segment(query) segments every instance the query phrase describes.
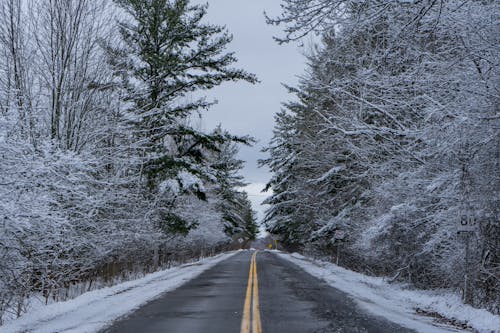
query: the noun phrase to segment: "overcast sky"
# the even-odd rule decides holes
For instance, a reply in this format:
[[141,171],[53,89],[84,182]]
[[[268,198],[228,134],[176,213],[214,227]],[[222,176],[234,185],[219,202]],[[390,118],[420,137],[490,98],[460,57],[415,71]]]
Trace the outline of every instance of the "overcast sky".
[[[257,139],[258,143],[252,148],[243,147],[239,156],[247,162],[243,174],[250,185],[247,190],[254,205],[254,209],[258,211],[261,218],[263,208],[258,205],[267,196],[259,192],[271,176],[268,171],[257,166],[257,160],[266,156],[259,151],[268,143],[272,135],[274,120],[274,114],[280,110],[280,103],[292,98],[280,83],[293,84],[297,82],[296,76],[304,70],[304,58],[296,45],[278,45],[271,36],[280,34],[280,28],[269,26],[265,23],[264,11],[274,16],[280,14],[280,0],[208,0],[209,6],[207,19],[210,23],[225,25],[234,37],[229,50],[235,51],[239,62],[237,66],[257,75],[261,83],[254,85],[246,83],[228,83],[211,91],[208,95],[220,102],[204,115],[204,125],[208,130],[221,123],[223,128],[227,129],[235,134],[244,135],[249,134]],[[207,1],[195,1],[203,4]]]

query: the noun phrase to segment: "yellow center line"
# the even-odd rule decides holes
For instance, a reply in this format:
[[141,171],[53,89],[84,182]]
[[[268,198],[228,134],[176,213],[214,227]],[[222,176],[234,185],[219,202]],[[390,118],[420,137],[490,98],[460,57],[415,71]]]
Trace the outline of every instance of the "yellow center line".
[[253,264],[253,256],[252,256],[247,287],[246,296],[244,304],[243,318],[242,319],[240,332],[243,333],[250,333],[250,307],[252,290]]
[[252,323],[253,333],[260,333],[262,332],[261,328],[260,311],[259,306],[258,283],[257,269],[256,258],[257,250],[254,255],[253,276],[253,311],[252,309],[253,314],[253,318]]
[[[261,325],[259,304],[258,289],[258,281],[256,263],[256,259],[257,251],[255,251],[251,258],[251,262],[249,271],[249,275],[244,306],[243,315],[240,333],[251,333],[250,328],[250,323],[252,323],[252,333],[262,333]],[[252,322],[250,320],[252,316]]]

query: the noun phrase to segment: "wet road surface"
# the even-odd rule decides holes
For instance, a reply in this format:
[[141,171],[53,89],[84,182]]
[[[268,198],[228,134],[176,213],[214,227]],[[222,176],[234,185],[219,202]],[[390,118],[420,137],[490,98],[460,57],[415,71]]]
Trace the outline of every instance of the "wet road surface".
[[[298,267],[268,251],[260,251],[254,256],[255,251],[242,251],[206,271],[176,290],[168,292],[117,322],[111,327],[102,332],[109,333],[198,333],[239,333],[306,333],[310,332],[325,333],[329,332],[342,333],[383,333],[388,332],[403,333],[414,332],[362,311],[346,294],[329,286],[324,282],[310,275]],[[255,266],[252,260],[255,256]]]

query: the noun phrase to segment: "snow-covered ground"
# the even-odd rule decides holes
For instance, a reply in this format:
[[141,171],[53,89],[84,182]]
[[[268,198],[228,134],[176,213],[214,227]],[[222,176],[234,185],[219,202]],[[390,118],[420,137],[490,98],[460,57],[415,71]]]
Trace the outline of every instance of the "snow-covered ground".
[[[363,309],[406,327],[425,333],[459,332],[459,330],[435,324],[432,318],[418,315],[415,310],[419,308],[429,312],[435,312],[447,318],[452,318],[462,322],[467,322],[469,326],[482,333],[500,333],[500,317],[485,310],[477,309],[463,304],[458,296],[451,293],[442,293],[427,291],[405,289],[402,285],[388,283],[382,278],[372,277],[344,269],[333,264],[308,258],[296,253],[289,254],[273,250],[279,256],[296,264],[312,275],[322,279],[332,286],[349,294]],[[211,267],[237,253],[231,252],[196,262],[154,273],[140,279],[86,293],[72,300],[34,308],[21,318],[8,323],[0,327],[0,333],[19,333],[24,332],[45,333],[60,332],[83,333],[96,332],[110,324],[114,320],[129,313],[144,304],[158,297],[163,293],[174,289]]]
[[459,332],[459,330],[443,327],[437,327],[432,318],[420,316],[416,312],[417,307],[429,312],[437,313],[446,318],[468,323],[469,326],[481,333],[500,333],[500,317],[482,309],[477,309],[462,303],[459,296],[448,292],[439,293],[435,291],[409,290],[398,284],[390,284],[382,278],[368,276],[345,269],[328,262],[320,261],[308,258],[296,253],[290,254],[276,251],[279,256],[296,264],[310,274],[323,280],[333,287],[343,291],[348,294],[364,309],[376,315],[382,316],[391,321],[423,333]]
[[209,268],[235,254],[237,252],[230,252],[196,262],[187,264],[150,274],[140,279],[119,284],[112,287],[100,289],[86,293],[70,301],[55,303],[34,309],[19,319],[0,326],[0,333],[19,333],[23,332],[38,333],[68,332],[75,333],[85,333],[96,332],[108,325],[114,320],[136,309],[147,302],[158,297],[163,293],[174,289],[197,276]]

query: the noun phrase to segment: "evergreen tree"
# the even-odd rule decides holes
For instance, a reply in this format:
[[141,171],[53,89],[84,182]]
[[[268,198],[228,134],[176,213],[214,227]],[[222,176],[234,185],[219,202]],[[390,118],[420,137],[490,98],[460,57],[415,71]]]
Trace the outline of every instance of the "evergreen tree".
[[[190,116],[208,109],[213,104],[202,97],[193,100],[192,94],[214,88],[224,82],[241,80],[256,83],[255,76],[232,66],[236,61],[235,55],[224,51],[232,39],[224,27],[203,23],[207,9],[207,5],[191,5],[188,0],[116,0],[117,4],[127,12],[129,17],[121,22],[119,27],[124,47],[120,49],[109,48],[110,60],[124,89],[125,99],[129,104],[128,113],[133,126],[136,143],[135,147],[142,163],[138,166],[146,178],[149,191],[154,194],[173,179],[177,180],[181,193],[194,193],[201,199],[205,198],[202,183],[213,178],[207,159],[210,151],[218,150],[218,145],[230,141],[248,142],[248,138],[244,138],[218,133],[207,134],[196,128],[190,123]],[[185,225],[177,216],[173,216],[168,206],[172,206],[178,193],[173,194],[166,202],[160,202],[160,220],[173,222],[173,228],[167,224],[167,231],[181,230],[186,233]]]
[[[246,193],[240,189],[248,184],[244,182],[243,177],[239,174],[245,162],[237,158],[237,155],[239,150],[237,144],[226,142],[220,146],[219,150],[213,158],[214,160],[212,167],[216,170],[217,184],[215,191],[219,198],[218,208],[221,213],[224,220],[225,233],[230,236],[237,234],[241,234],[248,239],[254,239],[258,230],[251,204]],[[215,132],[222,133],[221,129],[217,128]]]
[[300,217],[306,215],[301,204],[303,183],[300,178],[305,175],[298,171],[300,155],[296,114],[299,113],[303,106],[298,103],[288,103],[285,109],[278,113],[275,117],[276,126],[275,124],[274,135],[269,146],[263,150],[269,153],[269,158],[258,162],[262,165],[268,165],[273,175],[271,179],[266,186],[266,190],[272,189],[272,195],[263,202],[270,205],[265,217],[264,222],[268,231],[275,234],[280,234],[286,243],[294,244],[301,243],[306,236],[307,238],[310,231],[307,227],[306,221]]
[[470,235],[475,245],[470,247],[468,274],[473,291],[466,295],[467,302],[488,305],[497,312],[499,279],[494,277],[498,259],[498,210],[498,182],[494,175],[497,165],[498,135],[493,134],[498,126],[498,99],[494,93],[498,76],[498,40],[493,17],[497,6],[492,2],[468,2],[457,8],[453,1],[410,2],[364,2],[345,0],[282,0],[283,15],[268,22],[284,26],[285,35],[277,41],[291,42],[313,31],[322,34],[322,42],[309,53],[307,70],[296,89],[291,90],[298,99],[278,115],[275,134],[267,150],[271,156],[264,163],[270,167],[273,177],[270,184],[274,192],[267,201],[270,205],[265,221],[269,231],[280,234],[285,243],[303,245],[330,254],[337,229],[347,231],[347,243],[343,248],[342,263],[356,269],[368,267],[371,272],[390,274],[420,287],[462,287],[455,277],[463,269],[464,243],[457,235],[456,222],[459,216],[477,216],[479,221]]
[[117,0],[118,4],[128,13],[131,19],[120,22],[120,31],[125,47],[113,52],[115,57],[112,61],[126,91],[126,100],[130,102],[130,117],[136,126],[135,133],[140,140],[140,147],[145,150],[144,162],[145,172],[152,187],[157,186],[162,180],[174,176],[182,169],[197,173],[202,172],[200,167],[203,163],[202,147],[212,151],[216,144],[237,138],[228,135],[224,136],[216,134],[208,135],[190,126],[188,117],[194,113],[208,109],[212,103],[202,97],[191,101],[190,93],[213,88],[227,81],[245,80],[254,83],[257,78],[242,70],[230,67],[237,60],[232,53],[224,53],[225,48],[232,38],[223,27],[202,23],[208,6],[192,5],[186,0]]

